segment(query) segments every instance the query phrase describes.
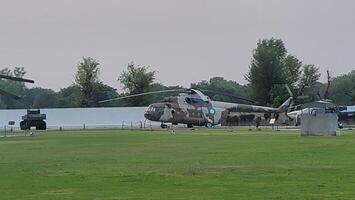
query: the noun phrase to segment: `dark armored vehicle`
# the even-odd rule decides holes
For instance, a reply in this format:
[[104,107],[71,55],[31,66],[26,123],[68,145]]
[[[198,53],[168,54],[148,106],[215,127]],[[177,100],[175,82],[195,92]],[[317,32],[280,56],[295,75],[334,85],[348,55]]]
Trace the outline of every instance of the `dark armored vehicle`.
[[23,116],[22,115],[22,120],[20,123],[20,129],[23,130],[30,130],[32,126],[33,127],[36,127],[36,130],[46,130],[47,126],[45,121],[44,121],[46,118],[46,114],[41,114],[39,109],[29,109],[28,111],[27,109],[27,114]]

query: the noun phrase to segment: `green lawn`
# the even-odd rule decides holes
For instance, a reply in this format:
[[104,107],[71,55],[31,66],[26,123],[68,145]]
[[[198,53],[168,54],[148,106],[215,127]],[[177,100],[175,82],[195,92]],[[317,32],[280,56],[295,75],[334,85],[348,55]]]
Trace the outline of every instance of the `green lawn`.
[[34,136],[0,138],[0,199],[144,199],[336,199],[355,199],[355,132],[345,131],[338,137],[302,137],[294,132],[276,132],[235,130],[231,131],[225,130],[177,131],[174,135],[164,131],[119,131],[53,132],[39,133]]

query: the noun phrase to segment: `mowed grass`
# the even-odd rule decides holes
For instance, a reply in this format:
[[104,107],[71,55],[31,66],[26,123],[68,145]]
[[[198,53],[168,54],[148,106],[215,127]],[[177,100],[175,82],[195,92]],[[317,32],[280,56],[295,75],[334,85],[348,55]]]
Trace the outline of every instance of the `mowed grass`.
[[242,130],[210,130],[178,131],[174,134],[164,131],[117,131],[94,131],[54,132],[39,133],[34,136],[4,138],[0,138],[0,199],[355,199],[355,132],[345,131],[340,137],[302,137],[294,132],[252,131]]

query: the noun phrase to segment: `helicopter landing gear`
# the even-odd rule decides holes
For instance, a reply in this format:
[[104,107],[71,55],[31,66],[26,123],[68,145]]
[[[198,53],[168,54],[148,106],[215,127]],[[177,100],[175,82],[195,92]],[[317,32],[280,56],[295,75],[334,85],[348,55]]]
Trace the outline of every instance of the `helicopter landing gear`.
[[164,124],[165,123],[161,123],[161,128],[165,129],[168,128],[168,125]]
[[213,126],[213,124],[209,122],[205,125],[207,128],[212,128]]

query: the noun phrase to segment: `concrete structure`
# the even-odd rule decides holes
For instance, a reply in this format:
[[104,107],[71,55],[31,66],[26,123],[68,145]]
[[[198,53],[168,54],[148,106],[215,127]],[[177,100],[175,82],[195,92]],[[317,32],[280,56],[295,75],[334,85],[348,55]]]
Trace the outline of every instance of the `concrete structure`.
[[306,111],[301,114],[301,135],[304,136],[335,136],[340,134],[340,132],[338,126],[338,116],[336,112],[327,112],[323,109],[313,108],[308,108],[310,109],[305,109]]

